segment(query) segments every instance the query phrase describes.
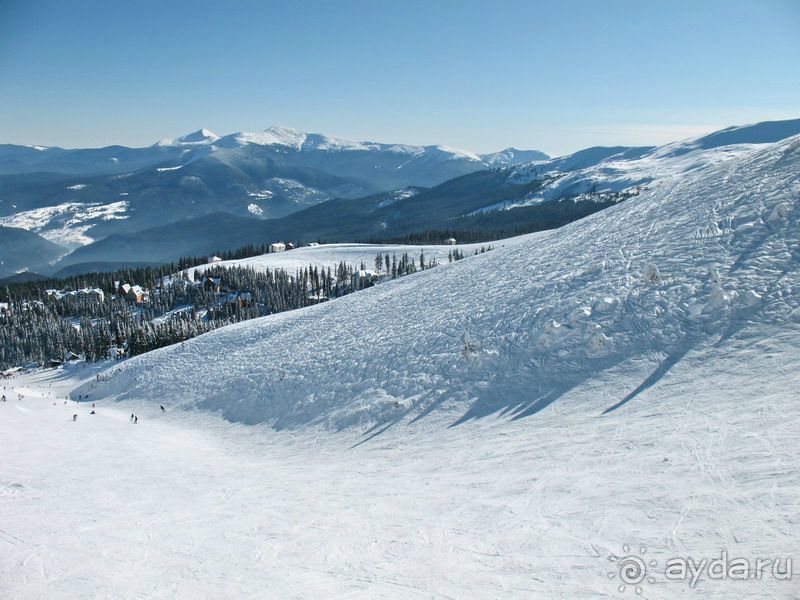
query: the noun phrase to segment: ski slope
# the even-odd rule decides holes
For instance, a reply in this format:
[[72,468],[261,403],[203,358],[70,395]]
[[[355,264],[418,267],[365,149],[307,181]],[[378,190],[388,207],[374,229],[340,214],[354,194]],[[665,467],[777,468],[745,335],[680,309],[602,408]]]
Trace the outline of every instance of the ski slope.
[[283,269],[290,273],[310,266],[335,269],[341,261],[359,270],[362,262],[367,270],[374,270],[375,257],[379,254],[400,257],[405,253],[418,264],[420,253],[424,254],[426,264],[435,259],[439,265],[449,263],[448,255],[456,249],[468,257],[484,249],[509,246],[524,242],[530,236],[523,236],[499,241],[468,244],[444,245],[376,244],[337,243],[314,246],[305,246],[282,252],[270,253],[248,258],[223,261],[201,265],[185,270],[190,279],[196,271],[201,273],[210,267],[249,267],[258,271]]
[[[218,411],[231,420],[283,428],[317,424],[336,430],[353,426],[366,429],[444,411],[452,423],[499,412],[511,416],[533,415],[560,399],[566,392],[604,371],[634,361],[647,361],[654,371],[652,383],[690,350],[731,336],[751,320],[774,326],[798,320],[800,301],[795,292],[798,276],[798,137],[656,188],[638,197],[556,231],[520,239],[488,253],[399,279],[330,303],[234,325],[179,345],[153,352],[122,364],[96,393],[121,399],[158,397],[170,406]],[[628,390],[619,389],[607,409],[629,402]],[[465,334],[476,350],[464,356]]]
[[[676,556],[715,559],[723,550],[742,558],[796,556],[800,478],[796,440],[800,432],[796,403],[800,357],[797,352],[798,326],[790,324],[771,331],[756,326],[709,348],[693,351],[622,411],[601,417],[602,409],[647,376],[649,365],[611,371],[570,391],[561,402],[529,419],[480,419],[452,428],[401,424],[364,444],[355,430],[333,435],[314,429],[277,432],[262,426],[235,425],[200,411],[159,411],[158,398],[116,403],[98,400],[95,416],[87,403],[64,405],[59,395],[96,376],[91,367],[26,376],[7,382],[26,397],[0,405],[0,597],[10,600],[96,598],[132,599],[317,598],[387,599],[432,598],[637,598],[632,588],[619,592],[619,560],[627,544],[659,563],[644,586],[644,598],[796,599],[796,564],[794,580],[724,581],[703,577],[693,586],[664,578],[665,560]],[[137,426],[127,422],[133,411],[140,417]]]
[[[800,138],[793,138],[696,172],[558,230],[516,239],[487,253],[396,280],[326,303],[235,325],[103,369],[81,366],[17,377],[10,402],[0,405],[0,598],[33,598],[636,598],[635,586],[620,591],[622,557],[644,551],[648,569],[643,598],[797,598],[797,564],[789,582],[765,574],[742,581],[702,577],[694,583],[666,579],[663,565],[673,557],[791,558],[800,539],[797,388],[800,383],[800,227]],[[88,394],[98,411],[61,400]]]

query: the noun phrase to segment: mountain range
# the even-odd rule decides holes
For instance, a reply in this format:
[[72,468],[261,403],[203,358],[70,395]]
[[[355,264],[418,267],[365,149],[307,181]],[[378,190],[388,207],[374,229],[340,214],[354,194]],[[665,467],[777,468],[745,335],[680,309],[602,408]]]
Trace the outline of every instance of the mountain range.
[[[594,147],[554,159],[539,151],[510,149],[482,155],[440,146],[415,146],[348,141],[276,126],[258,133],[236,133],[221,137],[205,129],[144,148],[111,147],[79,150],[0,145],[0,226],[25,229],[63,247],[37,264],[25,261],[25,268],[50,274],[67,268],[70,273],[169,260],[282,239],[300,242],[390,239],[426,231],[481,232],[488,238],[553,228],[618,203],[660,183],[735,158],[763,144],[775,142],[800,133],[800,119],[732,127],[701,137],[657,147]],[[8,264],[19,265],[12,248],[0,256]]]

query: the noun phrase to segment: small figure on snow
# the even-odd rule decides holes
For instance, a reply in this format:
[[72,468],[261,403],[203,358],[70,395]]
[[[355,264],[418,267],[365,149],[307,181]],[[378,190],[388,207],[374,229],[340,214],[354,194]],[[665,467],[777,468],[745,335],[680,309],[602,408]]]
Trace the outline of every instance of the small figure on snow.
[[91,410],[89,414],[92,415],[96,414],[94,409],[92,410]]
[[73,414],[73,422],[76,422],[77,420],[78,415],[77,414]]
[[133,422],[135,417],[134,413],[133,415],[132,413],[129,420],[129,422]]
[[138,416],[135,416],[134,419],[134,424],[138,424]]
[[165,411],[165,407],[162,405],[160,405],[160,408],[163,414]]

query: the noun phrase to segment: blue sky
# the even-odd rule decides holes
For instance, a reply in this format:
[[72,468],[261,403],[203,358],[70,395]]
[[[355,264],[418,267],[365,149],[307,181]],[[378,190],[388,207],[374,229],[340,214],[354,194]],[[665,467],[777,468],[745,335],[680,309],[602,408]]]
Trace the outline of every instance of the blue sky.
[[481,152],[511,146],[541,149],[556,155],[597,144],[658,144],[734,124],[800,116],[800,1],[624,1],[494,2],[469,0],[282,2],[216,1],[49,2],[0,0],[0,142],[85,147],[116,143],[139,146],[206,127],[220,134],[260,130],[274,123],[346,138],[420,144],[439,143]]

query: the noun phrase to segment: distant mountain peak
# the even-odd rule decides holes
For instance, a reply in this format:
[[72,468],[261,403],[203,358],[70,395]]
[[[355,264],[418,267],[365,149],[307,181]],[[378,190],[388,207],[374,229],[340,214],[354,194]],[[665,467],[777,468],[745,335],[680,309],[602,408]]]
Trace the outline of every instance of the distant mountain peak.
[[513,164],[519,162],[526,162],[547,160],[551,157],[543,152],[535,150],[523,150],[513,147],[509,147],[497,152],[480,155],[480,159],[492,166],[501,166],[509,164]]
[[166,138],[159,141],[157,145],[162,146],[198,145],[211,144],[220,139],[220,136],[205,128],[202,128],[193,132],[174,139],[170,138]]
[[248,144],[265,145],[270,146],[275,145],[295,148],[299,150],[305,142],[309,134],[296,129],[287,127],[274,125],[260,132],[240,132],[232,135],[235,141],[242,145]]

